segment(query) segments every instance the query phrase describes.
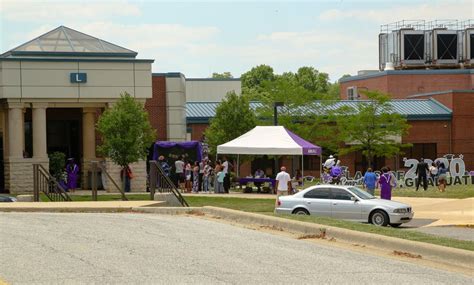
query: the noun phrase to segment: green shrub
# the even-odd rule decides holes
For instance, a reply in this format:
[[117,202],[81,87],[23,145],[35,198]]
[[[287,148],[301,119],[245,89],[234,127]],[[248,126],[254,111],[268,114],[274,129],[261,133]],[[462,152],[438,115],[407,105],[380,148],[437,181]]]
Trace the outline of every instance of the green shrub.
[[60,180],[63,173],[65,169],[66,161],[65,163],[66,156],[64,153],[60,152],[55,152],[50,154],[49,155],[49,168],[50,174],[58,180]]

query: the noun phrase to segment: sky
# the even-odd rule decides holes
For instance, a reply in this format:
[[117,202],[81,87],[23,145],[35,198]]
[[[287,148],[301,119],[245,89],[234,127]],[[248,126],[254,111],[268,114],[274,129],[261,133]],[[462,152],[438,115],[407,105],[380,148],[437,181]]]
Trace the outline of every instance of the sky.
[[295,71],[302,66],[311,66],[330,75],[331,81],[335,81],[344,74],[357,74],[357,70],[374,70],[378,68],[378,37],[380,25],[402,20],[474,19],[474,0],[349,1],[345,0],[323,1],[186,1],[122,1],[44,1],[0,0],[0,53],[5,52],[54,28],[63,25],[136,51],[139,58],[154,59],[153,72],[181,72],[188,78],[209,77],[215,72],[230,72],[236,77],[260,64],[272,65],[276,73]]

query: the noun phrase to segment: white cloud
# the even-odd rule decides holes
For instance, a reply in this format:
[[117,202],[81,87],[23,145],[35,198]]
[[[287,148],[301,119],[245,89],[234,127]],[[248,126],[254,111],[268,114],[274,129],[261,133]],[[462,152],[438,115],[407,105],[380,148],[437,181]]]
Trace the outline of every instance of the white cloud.
[[403,2],[395,7],[376,9],[354,9],[350,10],[334,9],[326,10],[319,15],[319,19],[325,21],[348,21],[352,20],[371,21],[383,24],[398,21],[404,19],[419,19],[423,20],[450,19],[455,19],[464,20],[472,18],[474,14],[474,1],[470,0],[453,0],[449,1],[446,0],[442,1],[430,1],[424,4],[413,5],[408,2]]
[[61,22],[74,20],[86,22],[90,20],[109,18],[119,16],[139,16],[141,12],[138,6],[124,0],[118,1],[102,1],[98,2],[88,1],[55,1],[21,0],[2,0],[0,6],[1,17],[12,22],[39,22],[52,21]]

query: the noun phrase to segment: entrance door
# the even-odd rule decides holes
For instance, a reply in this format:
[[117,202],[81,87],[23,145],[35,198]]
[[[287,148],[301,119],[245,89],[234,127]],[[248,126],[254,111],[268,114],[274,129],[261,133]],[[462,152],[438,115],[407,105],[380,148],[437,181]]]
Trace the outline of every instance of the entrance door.
[[48,154],[55,152],[61,152],[65,154],[67,158],[74,158],[77,162],[81,162],[82,150],[81,121],[82,116],[81,109],[77,108],[49,108],[47,111],[47,148]]

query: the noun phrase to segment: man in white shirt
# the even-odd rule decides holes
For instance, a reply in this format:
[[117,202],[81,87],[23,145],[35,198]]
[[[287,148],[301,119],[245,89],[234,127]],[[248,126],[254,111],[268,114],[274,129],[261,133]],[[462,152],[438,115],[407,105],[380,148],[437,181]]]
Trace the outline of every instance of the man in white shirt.
[[328,159],[324,162],[323,167],[326,167],[324,168],[328,169],[332,168],[335,164],[336,162],[334,157],[332,156],[334,155],[330,155]]
[[175,172],[177,184],[181,189],[181,190],[184,189],[184,183],[185,179],[184,174],[184,168],[185,164],[182,157],[175,161]]
[[223,184],[224,191],[225,193],[229,193],[230,185],[230,178],[229,167],[230,165],[228,160],[227,157],[225,157],[223,158],[224,162],[222,164],[222,172],[223,172],[225,176]]
[[277,191],[276,191],[277,196],[276,203],[278,202],[278,197],[284,195],[288,195],[289,191],[291,188],[291,179],[290,175],[286,172],[286,168],[287,167],[283,166],[281,168],[281,172],[278,173],[276,177],[276,183],[275,187]]

